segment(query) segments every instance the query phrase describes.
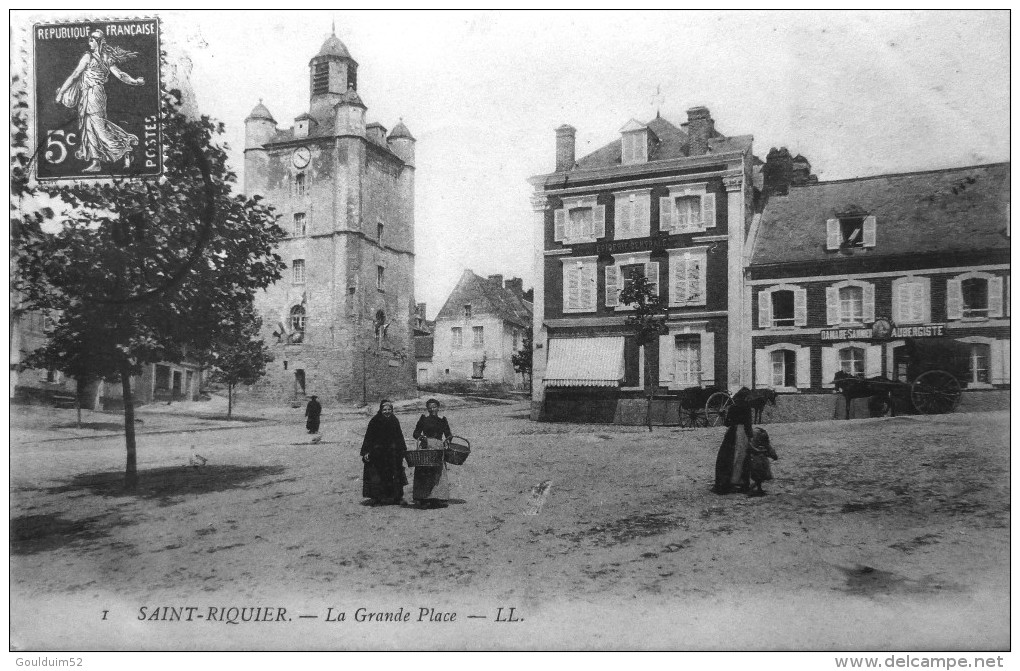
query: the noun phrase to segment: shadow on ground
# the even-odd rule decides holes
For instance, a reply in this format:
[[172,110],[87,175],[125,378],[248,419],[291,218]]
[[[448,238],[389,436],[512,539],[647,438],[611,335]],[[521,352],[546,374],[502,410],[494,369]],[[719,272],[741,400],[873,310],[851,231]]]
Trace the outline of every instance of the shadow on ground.
[[123,471],[82,474],[74,477],[69,483],[45,490],[53,494],[86,491],[99,496],[132,497],[147,499],[160,499],[184,495],[217,492],[243,487],[253,479],[282,474],[286,469],[281,466],[260,466],[206,465],[201,467],[183,466],[166,467],[139,471],[137,489],[130,491],[125,490],[125,476]]
[[27,555],[56,549],[77,540],[90,540],[108,535],[105,531],[98,529],[98,520],[94,518],[73,521],[64,519],[57,514],[45,514],[41,515],[27,515],[12,519],[10,525],[10,550],[12,555]]
[[56,425],[52,428],[57,429],[81,429],[107,431],[120,431],[124,429],[124,425],[122,422],[118,423],[112,422],[83,422],[79,425],[73,422]]

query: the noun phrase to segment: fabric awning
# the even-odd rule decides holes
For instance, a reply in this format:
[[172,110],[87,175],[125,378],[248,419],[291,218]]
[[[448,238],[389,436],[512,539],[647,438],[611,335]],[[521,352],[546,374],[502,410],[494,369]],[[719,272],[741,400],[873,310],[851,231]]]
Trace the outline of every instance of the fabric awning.
[[614,387],[619,385],[624,376],[624,337],[614,337],[572,338],[554,338],[549,341],[548,363],[544,380],[546,386],[591,386]]

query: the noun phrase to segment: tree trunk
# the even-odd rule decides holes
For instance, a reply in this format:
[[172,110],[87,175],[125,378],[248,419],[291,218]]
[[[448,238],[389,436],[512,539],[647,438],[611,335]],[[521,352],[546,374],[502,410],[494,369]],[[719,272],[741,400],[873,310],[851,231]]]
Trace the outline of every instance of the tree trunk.
[[228,383],[228,408],[227,419],[231,418],[232,412],[232,394],[233,384]]
[[647,349],[647,345],[642,345],[640,353],[641,358],[644,362],[644,384],[646,391],[647,400],[646,409],[646,417],[647,427],[650,433],[652,430],[651,410],[652,402],[652,388],[650,383],[651,377],[648,362],[646,357]]
[[76,418],[76,425],[79,430],[81,427],[81,400],[86,388],[83,378],[76,378],[75,398]]
[[135,421],[130,379],[130,370],[126,364],[121,366],[121,377],[124,408],[126,451],[125,488],[130,491],[137,489],[138,481],[135,433]]

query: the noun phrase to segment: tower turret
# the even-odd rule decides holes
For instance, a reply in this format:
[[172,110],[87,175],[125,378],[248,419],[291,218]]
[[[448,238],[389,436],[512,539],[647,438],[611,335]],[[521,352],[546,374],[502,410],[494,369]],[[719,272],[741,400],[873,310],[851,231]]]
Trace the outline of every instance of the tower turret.
[[351,56],[345,45],[337,37],[334,31],[323,44],[318,53],[309,61],[310,91],[310,114],[321,122],[327,119],[335,106],[349,89],[357,89],[357,63]]
[[415,163],[415,139],[404,124],[402,119],[401,119],[388,136],[387,143],[391,151],[402,159],[406,165],[414,167]]
[[277,123],[261,99],[245,120],[245,149],[260,148],[277,133]]
[[349,135],[366,136],[366,128],[365,113],[367,108],[361,100],[352,84],[340,98],[334,109],[335,118],[334,131],[336,135]]
[[277,134],[277,123],[269,111],[260,100],[245,120],[245,146],[244,159],[245,163],[244,182],[245,192],[250,195],[264,195],[266,188],[266,166],[268,162],[268,153],[264,146]]

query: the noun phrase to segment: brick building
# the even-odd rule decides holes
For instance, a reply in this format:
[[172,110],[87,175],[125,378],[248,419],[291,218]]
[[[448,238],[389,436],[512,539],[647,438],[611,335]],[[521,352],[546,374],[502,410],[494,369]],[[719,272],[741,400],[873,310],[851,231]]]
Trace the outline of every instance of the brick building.
[[266,339],[275,358],[254,392],[265,399],[294,402],[314,393],[325,401],[371,401],[383,395],[401,397],[415,390],[414,313],[414,209],[415,139],[401,121],[388,133],[380,123],[366,123],[366,107],[358,93],[358,64],[335,34],[330,36],[309,63],[310,108],[296,117],[293,126],[282,130],[261,100],[246,119],[245,193],[263,195],[276,209],[288,236],[277,250],[288,266],[285,277],[258,298]]
[[[619,139],[575,161],[575,129],[567,125],[556,129],[556,165],[553,173],[532,178],[536,257],[533,418],[607,422],[640,422],[644,416],[644,368],[649,368],[651,383],[657,392],[667,393],[694,386],[738,387],[751,382],[746,348],[740,347],[748,332],[743,310],[745,240],[753,218],[755,160],[750,136],[726,137],[717,131],[708,109],[699,106],[688,110],[688,121],[677,126],[658,116],[645,124],[631,119],[621,130]],[[625,325],[628,307],[619,303],[619,293],[635,272],[651,278],[669,305],[668,334],[661,337],[658,346],[640,351]]]
[[[754,322],[750,337],[754,363],[754,385],[792,394],[829,392],[836,371],[907,380],[905,337],[951,339],[969,347],[968,390],[1008,389],[1010,382],[1009,343],[1010,250],[1009,229],[1010,168],[1008,163],[963,168],[790,185],[772,189],[755,232],[746,279],[749,289],[746,307]],[[872,333],[872,326],[883,318],[892,321],[892,333]]]
[[532,327],[532,304],[525,299],[521,278],[504,279],[501,274],[483,278],[466,269],[437,316],[434,325],[434,338],[427,367],[423,360],[419,360],[419,383],[430,384],[452,381],[470,381],[520,387],[522,378],[514,369],[511,358],[523,346],[525,333]]

